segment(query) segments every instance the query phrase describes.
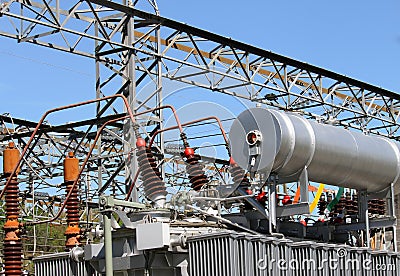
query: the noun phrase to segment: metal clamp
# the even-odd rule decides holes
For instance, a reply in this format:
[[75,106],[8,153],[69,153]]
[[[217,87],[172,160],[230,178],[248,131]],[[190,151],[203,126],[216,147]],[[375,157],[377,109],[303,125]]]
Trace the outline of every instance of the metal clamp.
[[99,200],[99,204],[105,209],[117,206],[130,208],[141,209],[142,209],[146,208],[146,205],[141,203],[115,199],[114,197],[110,196],[101,196]]

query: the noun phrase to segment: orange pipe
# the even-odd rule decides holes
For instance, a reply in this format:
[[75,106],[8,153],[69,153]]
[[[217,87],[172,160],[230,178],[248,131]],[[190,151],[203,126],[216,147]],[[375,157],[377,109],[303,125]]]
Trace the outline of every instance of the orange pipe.
[[299,186],[296,191],[295,198],[294,196],[293,203],[298,203],[298,202],[300,198],[300,186]]

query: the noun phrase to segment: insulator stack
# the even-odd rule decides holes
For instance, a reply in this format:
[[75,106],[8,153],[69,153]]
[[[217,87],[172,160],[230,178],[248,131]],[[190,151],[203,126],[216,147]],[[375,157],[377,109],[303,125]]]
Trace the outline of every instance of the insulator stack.
[[352,196],[353,202],[356,204],[358,204],[358,195],[355,191]]
[[352,196],[351,201],[349,204],[349,213],[347,214],[352,215],[358,215],[358,196],[356,192],[353,192]]
[[330,216],[335,217],[339,215],[339,214],[343,214],[343,213],[345,209],[346,204],[346,200],[344,196],[342,196],[339,201],[334,207],[334,208],[333,212],[331,212]]
[[378,200],[378,214],[381,215],[385,215],[385,201],[383,200]]
[[184,156],[186,157],[187,167],[186,165],[186,170],[189,176],[189,180],[191,184],[192,189],[199,191],[204,185],[208,183],[208,179],[204,172],[202,165],[199,162],[200,158],[199,156],[194,154],[194,150],[191,148],[187,147],[184,152]]
[[66,203],[67,217],[67,228],[64,235],[66,236],[66,249],[68,250],[76,246],[81,246],[80,238],[81,240],[81,231],[79,227],[79,207],[80,207],[78,195],[78,186],[73,187],[74,182],[77,180],[79,172],[79,159],[75,158],[73,152],[70,152],[64,161],[64,180],[66,188],[66,194],[71,193],[69,198]]
[[346,215],[357,215],[357,202],[354,202],[352,198],[352,196],[350,192],[346,192],[345,201],[345,207],[344,207],[346,211]]
[[12,174],[14,169],[17,164],[20,157],[19,152],[12,141],[4,151],[3,156],[3,166],[4,174],[8,179],[11,178],[7,188],[5,192],[6,218],[7,219],[4,225],[5,238],[4,239],[4,252],[5,276],[22,275],[22,242],[20,237],[21,233],[20,224],[18,221],[19,213],[20,213],[18,196],[19,194],[19,190],[17,178],[18,169],[14,175]]
[[[349,216],[358,216],[358,196],[356,192],[351,193],[347,192],[344,197],[342,196],[340,200],[335,206],[330,214],[330,217],[334,217],[342,213]],[[370,215],[385,215],[386,210],[385,207],[385,200],[379,199],[373,199],[368,201],[368,211]],[[321,215],[323,211],[321,210],[325,209],[327,204],[332,200],[332,196],[328,195],[328,199],[325,204],[324,200],[322,196],[318,204],[319,214]]]
[[373,199],[368,201],[368,213],[371,215],[376,215],[378,213],[378,209],[377,200]]
[[330,192],[327,196],[327,202],[328,204],[333,200],[333,196]]
[[239,186],[244,188],[247,189],[250,187],[250,182],[246,174],[244,169],[242,169],[231,157],[230,164],[230,168],[229,170],[233,179],[234,184],[239,184]]
[[165,185],[162,179],[162,175],[157,166],[156,162],[152,153],[150,149],[147,149],[145,140],[141,138],[138,138],[136,143],[137,149],[137,154],[136,152],[140,172],[140,176],[143,183],[144,192],[147,198],[154,202],[158,207],[163,207],[165,202],[167,193]]
[[[232,157],[230,159],[230,166],[229,171],[232,177],[235,186],[236,185],[237,185],[247,191],[248,195],[252,193],[252,190],[250,188],[250,182],[246,174],[244,169],[243,169],[234,161]],[[244,204],[244,208],[248,210],[249,210],[253,209],[252,205],[245,201]]]
[[324,215],[324,212],[327,207],[328,203],[325,198],[325,197],[324,193],[323,196],[322,194],[318,203],[318,214],[320,215]]
[[385,213],[385,201],[383,200],[377,199],[373,199],[368,201],[368,210],[369,214],[374,215],[384,215]]

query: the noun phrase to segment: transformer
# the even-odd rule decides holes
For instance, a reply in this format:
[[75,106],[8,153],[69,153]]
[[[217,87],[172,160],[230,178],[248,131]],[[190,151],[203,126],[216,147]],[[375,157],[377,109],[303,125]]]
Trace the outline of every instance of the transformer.
[[308,120],[298,114],[262,108],[252,108],[241,113],[233,123],[230,132],[230,145],[233,158],[240,166],[252,172],[256,172],[268,175],[272,173],[277,175],[280,183],[297,181],[305,170],[309,180],[317,182],[372,192],[382,191],[393,184],[397,195],[400,191],[400,145],[389,139],[382,137],[372,136],[350,131],[343,128]]

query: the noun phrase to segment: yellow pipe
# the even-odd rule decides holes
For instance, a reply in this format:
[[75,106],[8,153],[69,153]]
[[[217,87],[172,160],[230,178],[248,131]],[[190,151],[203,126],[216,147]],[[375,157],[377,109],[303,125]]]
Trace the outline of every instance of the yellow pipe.
[[325,184],[320,184],[315,197],[313,201],[310,206],[310,212],[311,214],[316,207],[322,194],[324,190]]

